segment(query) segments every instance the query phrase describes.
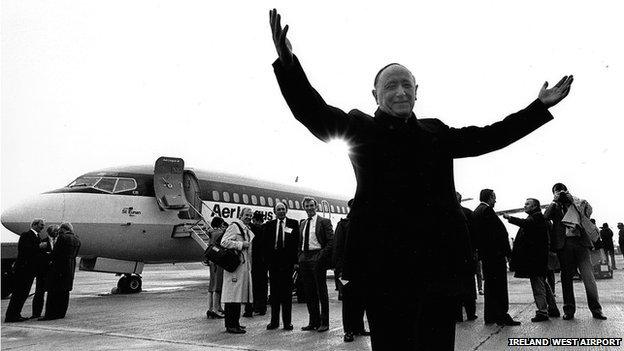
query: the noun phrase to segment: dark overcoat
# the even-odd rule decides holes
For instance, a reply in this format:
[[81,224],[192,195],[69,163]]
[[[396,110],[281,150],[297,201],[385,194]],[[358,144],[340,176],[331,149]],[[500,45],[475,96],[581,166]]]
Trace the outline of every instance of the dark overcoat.
[[510,266],[515,273],[515,278],[528,278],[540,276],[546,276],[548,268],[548,254],[549,250],[548,225],[540,210],[530,214],[526,219],[510,217],[509,222],[520,227],[514,241]]
[[51,253],[51,265],[46,282],[48,291],[71,291],[73,287],[74,276],[76,267],[76,258],[80,249],[81,243],[76,235],[69,233],[61,233],[58,237]]
[[326,103],[309,82],[296,56],[294,62],[286,67],[277,59],[273,65],[281,91],[294,116],[319,139],[327,141],[337,138],[345,140],[350,146],[349,157],[354,170],[357,186],[350,218],[349,233],[357,233],[357,240],[347,240],[343,278],[348,279],[375,280],[382,276],[388,280],[409,282],[409,292],[457,292],[457,272],[466,265],[471,254],[465,218],[456,199],[453,175],[453,159],[476,156],[502,148],[525,136],[550,120],[552,116],[541,101],[536,100],[525,109],[487,127],[450,128],[438,119],[417,119],[414,114],[406,120],[392,116],[378,109],[373,117],[355,109],[347,113]]

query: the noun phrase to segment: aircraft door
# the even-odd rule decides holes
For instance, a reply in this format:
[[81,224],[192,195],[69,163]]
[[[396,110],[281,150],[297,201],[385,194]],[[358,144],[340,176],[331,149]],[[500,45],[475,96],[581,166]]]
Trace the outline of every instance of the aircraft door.
[[188,206],[183,186],[184,161],[180,158],[164,157],[159,157],[155,164],[154,173],[154,190],[157,201],[162,210],[187,210]]
[[[323,216],[323,217],[331,219],[331,212],[329,207],[329,203],[325,200],[323,200],[321,201],[321,205]],[[325,216],[326,212],[329,215]]]
[[185,197],[187,201],[192,207],[186,212],[188,219],[195,219],[197,220],[201,218],[202,207],[202,201],[200,195],[200,189],[199,182],[195,174],[191,171],[184,171],[183,176],[183,184]]

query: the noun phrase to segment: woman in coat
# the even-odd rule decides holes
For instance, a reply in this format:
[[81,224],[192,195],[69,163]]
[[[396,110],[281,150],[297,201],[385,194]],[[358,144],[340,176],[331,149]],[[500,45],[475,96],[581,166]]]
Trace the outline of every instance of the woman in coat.
[[251,208],[246,207],[241,210],[240,219],[234,219],[225,232],[221,240],[221,247],[235,250],[239,253],[240,263],[236,270],[233,272],[224,271],[223,276],[222,297],[222,301],[225,305],[225,325],[228,333],[240,334],[245,333],[244,327],[239,324],[241,308],[241,303],[252,303],[253,299],[251,269],[251,252],[250,245],[253,238],[254,234],[249,228],[253,214]]

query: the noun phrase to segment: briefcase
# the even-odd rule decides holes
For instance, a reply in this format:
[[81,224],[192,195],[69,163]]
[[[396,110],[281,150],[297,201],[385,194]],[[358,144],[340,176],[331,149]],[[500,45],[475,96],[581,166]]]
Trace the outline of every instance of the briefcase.
[[210,244],[206,250],[204,254],[206,260],[210,261],[217,265],[221,267],[225,270],[231,273],[235,271],[241,262],[238,252],[236,250],[224,248],[217,244]]

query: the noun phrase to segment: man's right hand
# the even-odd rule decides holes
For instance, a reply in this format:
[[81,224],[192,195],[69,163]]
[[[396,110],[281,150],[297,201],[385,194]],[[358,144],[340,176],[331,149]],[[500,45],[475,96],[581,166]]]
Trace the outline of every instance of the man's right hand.
[[292,47],[289,41],[286,37],[289,27],[287,24],[282,30],[281,23],[281,15],[277,13],[276,9],[270,10],[270,24],[272,32],[273,41],[280,60],[284,66],[290,65],[293,61]]

